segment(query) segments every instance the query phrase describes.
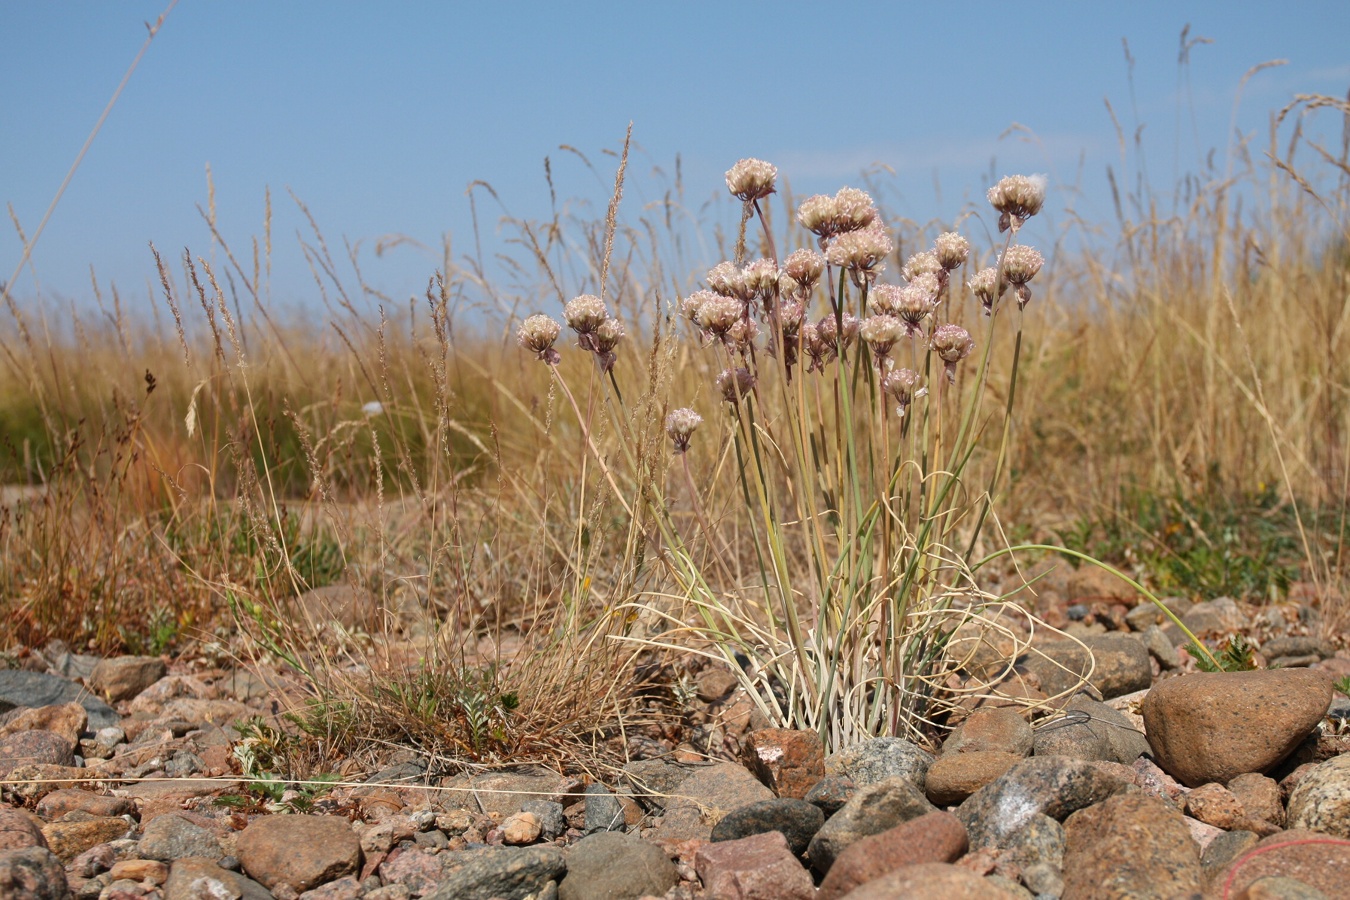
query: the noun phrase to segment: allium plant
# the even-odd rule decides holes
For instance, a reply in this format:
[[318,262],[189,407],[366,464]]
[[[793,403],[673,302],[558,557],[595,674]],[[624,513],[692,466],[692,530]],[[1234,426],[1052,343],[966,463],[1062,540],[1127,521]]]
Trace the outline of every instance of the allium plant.
[[[940,713],[962,664],[953,634],[991,598],[977,586],[975,554],[1003,468],[1016,392],[1025,305],[1044,259],[1034,249],[1015,243],[1019,229],[1044,203],[1044,181],[1019,177],[1002,180],[989,194],[1006,237],[994,267],[979,271],[966,287],[955,274],[972,256],[969,240],[950,231],[899,267],[904,283],[880,282],[895,245],[869,195],[852,187],[801,202],[795,220],[816,242],[780,257],[761,204],[773,194],[777,169],[761,160],[743,160],[727,173],[727,188],[744,204],[736,257],[708,270],[704,287],[680,299],[677,308],[709,364],[690,369],[719,373],[697,392],[709,401],[702,414],[683,406],[664,415],[664,430],[694,521],[676,520],[659,471],[633,439],[644,426],[626,415],[615,374],[616,346],[625,333],[598,296],[581,295],[562,310],[581,350],[591,353],[616,402],[608,404],[629,469],[658,473],[627,499],[558,365],[558,322],[532,315],[518,329],[519,344],[545,362],[582,426],[588,449],[632,523],[633,546],[653,544],[696,613],[693,631],[733,668],[764,715],[781,726],[816,729],[830,749],[876,734],[922,735]],[[710,519],[688,460],[701,439],[726,448],[743,507],[730,548]],[[1012,372],[1001,411],[986,409],[990,351],[1014,328]],[[1002,414],[1002,440],[986,481],[976,485],[966,471],[978,439]],[[752,219],[760,222],[765,258],[745,262],[746,230]],[[970,333],[981,308],[988,317],[977,336]],[[752,560],[754,578],[744,577],[745,560]],[[1018,302],[1001,302],[1010,285]]]

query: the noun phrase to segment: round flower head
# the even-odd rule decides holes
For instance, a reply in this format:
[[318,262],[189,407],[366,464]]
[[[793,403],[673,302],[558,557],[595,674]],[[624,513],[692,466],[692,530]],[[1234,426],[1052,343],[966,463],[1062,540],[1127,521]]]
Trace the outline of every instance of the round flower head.
[[719,294],[736,298],[746,302],[753,298],[753,294],[746,283],[742,270],[732,262],[726,261],[717,265],[707,273],[706,280],[710,289]]
[[1026,284],[1032,280],[1044,264],[1043,256],[1031,246],[1015,245],[1008,249],[1001,259],[1004,279],[1014,286],[1019,308],[1023,308],[1031,298],[1031,290]]
[[772,297],[777,287],[779,272],[777,267],[773,260],[767,259],[759,259],[747,264],[742,271],[742,279],[747,293],[761,300]]
[[[824,371],[825,366],[837,356],[837,344],[833,337],[833,330],[828,335],[822,334],[823,321],[819,324],[806,322],[802,325],[800,333],[802,346],[810,357],[810,361],[807,367],[807,372],[818,371]],[[834,321],[830,320],[832,330]]]
[[725,401],[735,403],[748,395],[755,385],[755,377],[746,369],[742,367],[724,370],[716,377],[716,384]]
[[1024,176],[1016,175],[1004,178],[988,191],[987,197],[992,206],[1000,212],[999,232],[1007,231],[1010,227],[1015,233],[1026,220],[1040,211],[1044,202],[1048,179],[1043,175]]
[[904,323],[906,336],[921,336],[924,332],[922,322],[932,313],[936,306],[936,291],[929,290],[928,284],[918,282],[934,278],[930,275],[901,289],[896,307],[895,315]]
[[524,320],[518,328],[517,337],[521,347],[535,353],[538,359],[555,366],[562,358],[553,347],[561,331],[561,325],[547,315],[532,315]]
[[967,260],[969,253],[969,241],[957,232],[947,232],[939,235],[935,241],[935,253],[939,263],[945,271],[950,272],[960,267]]
[[674,452],[678,454],[686,452],[692,435],[702,423],[703,419],[697,412],[688,408],[680,408],[669,413],[665,420],[665,431],[674,444]]
[[614,349],[625,334],[622,324],[616,319],[610,318],[602,322],[588,338],[592,349],[595,353],[603,371],[608,372],[613,368],[617,358]]
[[882,380],[882,388],[885,393],[893,398],[897,404],[897,414],[903,417],[913,399],[923,395],[926,389],[920,388],[921,376],[909,368],[900,368],[887,373]]
[[721,296],[712,291],[707,289],[697,291],[682,299],[679,305],[679,312],[684,318],[697,323],[698,311],[704,303]]
[[865,228],[877,222],[877,214],[871,197],[863,191],[846,187],[837,192],[835,196],[815,195],[803,201],[798,210],[798,221],[823,241],[837,235]]
[[1006,283],[998,285],[998,270],[994,267],[989,267],[980,271],[971,277],[969,284],[973,292],[981,301],[985,316],[991,315],[993,310],[995,301],[1006,289]]
[[923,251],[912,255],[902,267],[902,274],[906,280],[913,281],[916,277],[926,274],[936,275],[944,270],[935,251]]
[[724,341],[735,350],[744,352],[755,340],[759,333],[759,327],[756,320],[742,316],[735,320],[722,336]]
[[603,301],[594,295],[580,295],[567,303],[564,308],[564,318],[569,326],[579,335],[591,335],[608,317],[608,312]]
[[871,287],[868,297],[868,309],[875,314],[897,315],[901,296],[903,289],[899,286],[887,284],[878,284]]
[[885,257],[893,250],[893,243],[881,225],[877,223],[862,229],[843,233],[832,239],[826,251],[826,258],[830,263],[847,269],[853,282],[860,286],[871,282],[884,268]]
[[735,298],[715,295],[698,306],[696,322],[703,330],[716,337],[724,337],[733,326],[744,319],[745,307],[743,303]]
[[892,347],[907,331],[905,323],[895,316],[887,315],[873,315],[863,320],[859,330],[860,336],[871,348],[877,359],[878,365],[888,356]]
[[823,255],[814,250],[804,248],[793,252],[784,260],[783,271],[808,291],[817,284],[823,272],[826,260]]
[[809,295],[809,291],[793,278],[785,273],[781,273],[777,282],[778,296],[784,300],[797,299],[804,299]]
[[842,317],[842,327],[838,333],[840,343],[845,350],[852,346],[859,334],[860,328],[860,320],[855,316],[846,312]]
[[763,160],[748,158],[739,160],[726,174],[726,184],[731,193],[742,201],[749,202],[767,197],[774,192],[777,170],[775,166]]
[[965,328],[949,323],[940,326],[935,330],[930,343],[931,348],[944,362],[945,371],[949,382],[954,384],[956,365],[959,361],[967,357],[974,349],[975,343]]
[[834,226],[836,205],[833,197],[826,195],[814,195],[805,199],[798,207],[797,219],[800,224],[823,240],[835,234]]

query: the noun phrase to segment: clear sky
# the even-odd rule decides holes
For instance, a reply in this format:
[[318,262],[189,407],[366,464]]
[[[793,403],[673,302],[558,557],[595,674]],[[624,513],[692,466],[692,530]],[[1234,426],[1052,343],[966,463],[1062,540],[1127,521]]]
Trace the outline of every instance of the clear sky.
[[[1278,57],[1289,63],[1252,78],[1236,121],[1240,130],[1264,133],[1270,113],[1301,91],[1344,95],[1350,84],[1350,6],[1335,2],[911,2],[839,3],[626,0],[622,2],[312,2],[180,0],[76,175],[32,258],[47,303],[88,300],[90,265],[132,305],[147,303],[151,240],[167,253],[209,253],[211,238],[196,209],[206,203],[206,166],[212,169],[222,230],[241,249],[262,230],[264,187],[271,185],[275,210],[273,292],[278,301],[311,302],[317,294],[295,236],[303,224],[286,191],[303,198],[335,246],[401,232],[435,248],[448,230],[458,253],[472,246],[466,185],[476,178],[492,183],[511,214],[545,218],[550,205],[541,162],[551,156],[560,197],[585,196],[602,214],[615,162],[601,151],[618,147],[631,119],[636,146],[626,204],[660,197],[678,153],[691,201],[722,191],[722,173],[740,156],[774,161],[798,193],[832,191],[877,162],[896,169],[891,207],[917,220],[951,216],[986,185],[990,170],[1047,172],[1054,183],[1081,186],[1051,201],[1104,220],[1110,211],[1104,168],[1121,160],[1104,99],[1109,97],[1128,134],[1143,123],[1151,178],[1164,186],[1228,140],[1234,95],[1245,70]],[[0,194],[30,235],[165,0],[0,0]],[[405,247],[363,262],[369,280],[397,297],[420,291],[439,259]],[[22,244],[8,225],[0,237],[0,280],[10,277]],[[1211,42],[1193,47],[1186,71],[1177,66],[1181,31]],[[23,303],[35,302],[34,274],[26,270],[14,286]],[[599,179],[562,145],[582,150],[601,172]],[[1000,137],[1016,122],[1036,140]],[[500,210],[481,203],[489,235]],[[1134,59],[1132,97],[1122,38]]]

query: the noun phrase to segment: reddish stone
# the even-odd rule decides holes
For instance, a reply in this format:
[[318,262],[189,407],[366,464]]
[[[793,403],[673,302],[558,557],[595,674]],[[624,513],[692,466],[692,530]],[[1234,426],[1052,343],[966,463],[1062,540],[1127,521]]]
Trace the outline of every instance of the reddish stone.
[[42,822],[26,811],[18,809],[0,808],[0,850],[20,850],[32,847],[48,847],[42,832]]
[[765,785],[781,798],[802,799],[825,774],[823,746],[818,735],[811,731],[784,729],[764,729],[748,734],[743,744],[743,755],[747,768]]
[[1264,838],[1252,849],[1238,857],[1213,884],[1219,896],[1241,897],[1253,882],[1266,876],[1277,875],[1295,879],[1332,897],[1345,896],[1345,887],[1350,881],[1350,840],[1332,837],[1324,833],[1301,830],[1291,830]]
[[831,867],[820,888],[819,900],[837,900],[861,885],[889,874],[904,866],[926,863],[951,863],[960,858],[968,848],[965,827],[955,815],[947,812],[934,812],[916,818],[886,831],[859,839],[840,854]]
[[708,896],[722,900],[814,900],[816,891],[811,877],[788,847],[785,837],[780,832],[767,832],[738,840],[710,843],[698,848],[695,858],[695,868]]
[[[968,752],[947,753],[937,759],[930,767],[926,775],[924,788],[928,799],[936,806],[949,806],[959,804],[980,788],[998,778],[1023,759],[1022,755],[996,750],[976,750]],[[1000,711],[991,708],[989,712]]]

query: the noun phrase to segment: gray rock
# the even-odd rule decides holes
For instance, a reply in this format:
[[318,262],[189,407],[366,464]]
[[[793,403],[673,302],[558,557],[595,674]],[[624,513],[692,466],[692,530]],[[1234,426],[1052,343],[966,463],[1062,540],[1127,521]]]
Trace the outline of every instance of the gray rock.
[[1261,654],[1268,660],[1285,657],[1301,657],[1314,656],[1319,660],[1330,658],[1335,655],[1335,648],[1327,641],[1311,636],[1284,636],[1271,638],[1261,646]]
[[811,840],[824,824],[825,816],[819,807],[807,801],[788,798],[775,798],[749,804],[733,810],[714,826],[711,835],[712,841],[717,842],[736,840],[758,834],[775,831],[782,833],[794,855],[799,856],[805,852]]
[[903,777],[922,789],[929,766],[934,759],[932,754],[899,737],[877,737],[830,755],[825,760],[826,775],[836,775],[848,778],[861,788],[895,777]]
[[600,833],[585,838],[568,849],[566,856],[567,873],[559,885],[558,900],[593,900],[599,898],[618,900],[635,900],[646,895],[662,896],[679,881],[679,871],[659,847],[633,836],[614,833]]
[[673,795],[667,798],[662,821],[653,835],[659,839],[684,840],[696,838],[707,840],[710,836],[712,824],[732,810],[750,803],[774,798],[773,792],[762,784],[743,766],[726,761],[694,767],[692,773],[681,782]]
[[849,799],[857,792],[857,785],[847,777],[835,775],[825,775],[806,795],[804,799],[820,808],[826,817],[832,815],[844,806]]
[[1251,831],[1235,830],[1221,833],[1213,838],[1205,848],[1201,858],[1202,869],[1205,879],[1212,882],[1219,874],[1225,872],[1239,856],[1256,846],[1261,838]]
[[964,801],[955,812],[967,828],[971,849],[1002,848],[1010,845],[1036,815],[1041,814],[1061,821],[1072,812],[1099,802],[1126,789],[1131,783],[1113,778],[1091,762],[1061,757],[1033,757],[1023,761]]
[[1065,707],[1065,716],[1039,725],[1035,734],[1035,755],[1040,756],[1057,755],[1089,760],[1094,759],[1130,765],[1150,749],[1145,736],[1136,729],[1125,715],[1108,705],[1080,695],[1073,697]]
[[0,897],[22,900],[65,900],[70,894],[65,873],[58,858],[43,846],[0,851]]
[[213,859],[199,858],[182,858],[173,862],[164,890],[164,900],[217,900],[223,898],[242,900],[272,900],[273,894],[257,882],[237,872],[221,868]]
[[[1172,621],[1157,605],[1150,601],[1143,601],[1131,609],[1126,615],[1126,621],[1132,630],[1139,632],[1147,631],[1151,627],[1162,626]],[[1192,607],[1192,602],[1181,597],[1162,598],[1162,604],[1179,617],[1184,616]]]
[[585,788],[585,831],[587,835],[605,831],[623,831],[625,827],[625,819],[622,806],[618,798],[602,784],[594,783]]
[[1107,699],[1148,688],[1153,680],[1147,647],[1140,638],[1131,634],[1111,633],[1084,637],[1081,644],[1073,641],[1049,641],[1036,647],[1036,652],[1030,652],[1019,658],[1018,663],[1037,676],[1045,694],[1052,696],[1075,690],[1083,677]]
[[895,776],[864,786],[837,812],[827,820],[809,843],[808,854],[814,869],[826,874],[834,861],[844,850],[858,839],[885,831],[923,815],[938,811],[925,797],[923,790],[905,776]]
[[1181,664],[1180,656],[1173,643],[1159,626],[1153,625],[1143,632],[1143,639],[1150,655],[1157,660],[1161,669],[1170,670],[1178,668]]
[[[427,896],[432,900],[520,900],[543,891],[549,882],[557,882],[567,870],[563,852],[555,846],[534,846],[525,848],[497,847],[463,852],[452,857],[457,867],[451,869],[435,891]],[[607,834],[594,836],[588,840],[605,839]]]
[[469,788],[486,813],[496,812],[505,818],[521,810],[521,804],[529,800],[556,800],[566,786],[565,778],[557,773],[541,767],[532,767],[513,771],[490,772],[467,779],[455,779],[449,784]]
[[1242,613],[1236,602],[1230,597],[1222,597],[1195,604],[1187,613],[1181,616],[1183,624],[1199,637],[1203,637],[1207,633],[1227,633],[1237,631],[1244,625]]
[[1006,848],[1007,857],[1023,868],[1044,863],[1062,872],[1065,847],[1065,831],[1060,822],[1044,814],[1035,814],[1029,818],[1022,828],[1011,837]]
[[636,796],[653,809],[663,809],[666,803],[666,797],[674,793],[682,782],[698,767],[676,763],[664,758],[652,758],[629,763],[622,768],[624,780]]
[[563,805],[559,802],[542,800],[530,800],[522,803],[522,812],[527,812],[536,816],[540,823],[541,829],[541,837],[546,840],[554,840],[566,830]]
[[1289,797],[1287,812],[1288,828],[1293,829],[1304,829],[1316,831],[1342,838],[1350,838],[1350,753],[1324,761],[1303,776]]
[[155,817],[145,825],[138,849],[143,858],[169,862],[188,857],[197,857],[217,860],[224,854],[219,841],[212,832],[176,814],[171,813]]
[[56,676],[17,670],[0,670],[0,703],[7,703],[12,707],[28,707],[35,708],[78,702],[83,706],[88,714],[87,728],[91,730],[118,725],[121,717],[106,703],[91,694],[80,685]]

